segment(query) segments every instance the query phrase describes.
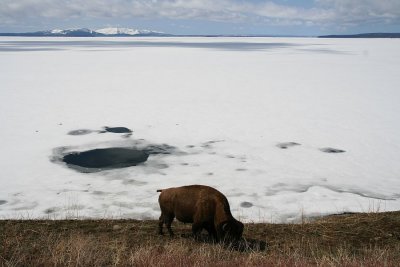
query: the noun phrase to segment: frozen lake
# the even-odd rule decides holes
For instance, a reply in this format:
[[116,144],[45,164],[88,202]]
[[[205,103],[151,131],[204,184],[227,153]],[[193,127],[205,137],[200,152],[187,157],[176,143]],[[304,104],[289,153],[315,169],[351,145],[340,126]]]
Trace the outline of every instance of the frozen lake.
[[[155,219],[159,216],[157,189],[192,184],[203,184],[215,187],[227,196],[234,216],[244,221],[290,222],[305,216],[317,216],[334,213],[400,210],[400,39],[244,38],[34,38],[0,37],[0,145],[0,218],[72,218],[77,217]],[[93,155],[101,158],[101,166],[91,161]],[[79,151],[84,158],[75,158]]]

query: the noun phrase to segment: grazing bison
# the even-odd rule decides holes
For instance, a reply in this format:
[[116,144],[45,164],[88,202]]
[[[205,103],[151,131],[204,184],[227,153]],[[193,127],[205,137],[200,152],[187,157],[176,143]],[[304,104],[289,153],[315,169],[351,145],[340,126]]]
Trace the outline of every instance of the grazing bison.
[[192,230],[194,237],[198,237],[202,229],[206,229],[209,234],[218,241],[225,239],[232,240],[238,240],[241,238],[244,226],[240,221],[238,221],[232,216],[227,198],[222,193],[211,187],[202,185],[191,185],[179,187],[157,190],[157,192],[161,192],[159,199],[159,203],[161,211],[161,215],[159,221],[159,234],[163,235],[163,224],[165,224],[171,237],[173,234],[171,227],[171,223],[175,217],[180,221],[186,223],[192,223]]

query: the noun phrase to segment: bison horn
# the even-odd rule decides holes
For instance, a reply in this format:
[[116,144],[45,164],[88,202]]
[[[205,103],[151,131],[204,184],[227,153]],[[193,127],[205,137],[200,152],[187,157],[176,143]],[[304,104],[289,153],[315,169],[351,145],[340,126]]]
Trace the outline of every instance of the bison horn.
[[224,223],[222,226],[222,230],[225,232],[227,232],[228,228],[227,230],[228,226],[228,223]]

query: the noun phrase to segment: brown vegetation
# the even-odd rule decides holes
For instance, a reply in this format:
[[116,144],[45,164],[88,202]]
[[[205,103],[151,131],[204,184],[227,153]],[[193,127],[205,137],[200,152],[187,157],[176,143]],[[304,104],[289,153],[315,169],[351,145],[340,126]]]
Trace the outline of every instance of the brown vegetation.
[[[310,265],[329,266],[397,266],[400,261],[400,212],[353,214],[330,216],[299,224],[281,224],[251,223],[245,225],[243,246],[239,247],[212,243],[207,239],[195,241],[191,238],[178,236],[173,238],[157,234],[158,223],[154,221],[116,220],[6,220],[0,221],[0,266],[306,266]],[[189,235],[191,231],[190,226],[175,222],[178,231]],[[262,240],[268,244],[264,249]]]

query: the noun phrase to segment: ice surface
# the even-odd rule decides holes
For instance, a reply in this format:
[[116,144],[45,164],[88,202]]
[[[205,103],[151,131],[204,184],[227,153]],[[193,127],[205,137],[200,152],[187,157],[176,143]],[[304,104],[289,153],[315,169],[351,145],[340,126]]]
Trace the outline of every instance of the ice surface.
[[[400,209],[400,74],[400,39],[242,38],[32,38],[0,37],[0,113],[1,131],[0,218],[35,218],[108,217],[146,219],[159,217],[157,189],[192,184],[205,184],[215,187],[228,197],[234,215],[243,221],[263,221],[284,222],[296,220],[302,217],[353,211],[383,211]],[[132,167],[84,173],[69,168],[58,158],[65,153],[114,147],[139,148],[150,147],[154,150],[146,162]],[[105,125],[133,129],[129,135],[117,133],[99,134]],[[326,148],[341,149],[344,153],[323,153]]]

